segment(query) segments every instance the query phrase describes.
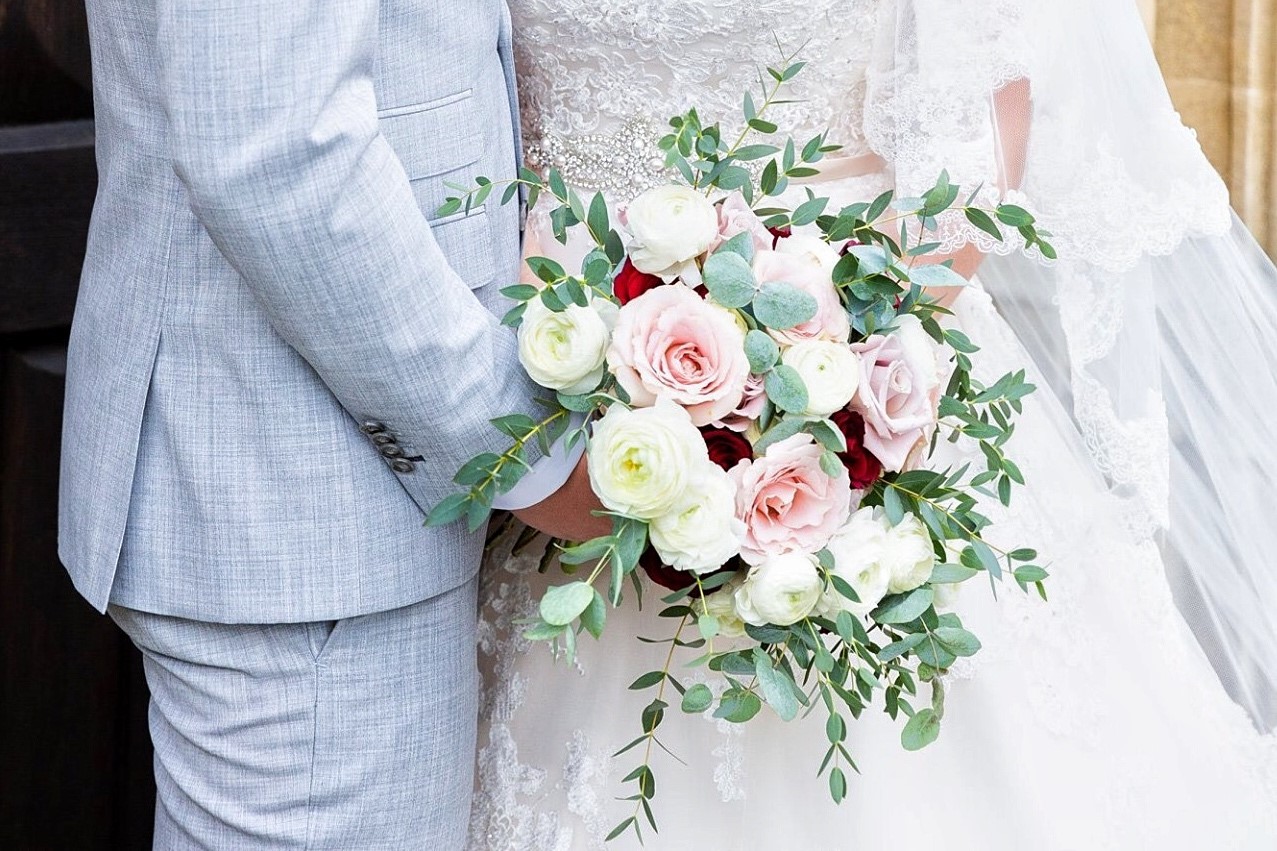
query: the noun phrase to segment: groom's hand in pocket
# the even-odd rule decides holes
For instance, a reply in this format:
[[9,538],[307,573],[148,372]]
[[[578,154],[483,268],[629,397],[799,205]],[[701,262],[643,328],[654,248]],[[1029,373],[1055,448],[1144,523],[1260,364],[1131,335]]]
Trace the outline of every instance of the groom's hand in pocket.
[[612,524],[610,518],[592,515],[593,511],[602,511],[603,507],[591,488],[587,464],[587,457],[583,455],[563,486],[540,503],[512,512],[524,523],[554,537],[574,541],[584,541],[592,538],[611,534]]

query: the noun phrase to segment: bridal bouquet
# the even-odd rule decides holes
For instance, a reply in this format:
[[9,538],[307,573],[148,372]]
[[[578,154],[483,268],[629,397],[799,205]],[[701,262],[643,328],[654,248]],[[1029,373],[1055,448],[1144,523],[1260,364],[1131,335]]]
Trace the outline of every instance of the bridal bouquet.
[[[544,420],[514,414],[493,421],[512,441],[507,453],[478,455],[454,479],[466,489],[437,505],[428,522],[484,524],[494,495],[513,486],[526,471],[529,445],[586,441],[591,484],[614,522],[611,536],[560,545],[556,554],[568,580],[547,590],[525,634],[574,652],[580,634],[601,635],[610,606],[619,606],[628,580],[641,597],[646,578],[673,591],[663,598],[673,633],[665,667],[639,675],[630,688],[653,691],[637,738],[621,750],[646,754],[626,781],[635,783],[635,811],[612,834],[640,828],[640,814],[654,829],[652,746],[672,701],[683,711],[746,723],[767,705],[786,721],[823,706],[829,747],[820,766],[836,802],[847,793],[847,725],[880,696],[891,718],[903,717],[902,746],[916,750],[936,739],[944,712],[943,671],[981,646],[950,605],[955,586],[981,574],[1041,590],[1046,574],[1032,549],[1000,550],[984,538],[990,521],[977,510],[980,495],[1007,503],[1023,476],[1003,450],[1030,386],[1021,370],[984,386],[971,375],[977,344],[942,321],[947,312],[924,289],[966,284],[947,262],[935,262],[937,216],[957,213],[999,240],[1006,225],[1048,257],[1053,251],[1024,209],[1008,205],[985,210],[964,202],[945,174],[920,198],[881,197],[837,210],[809,189],[793,210],[774,202],[836,148],[822,137],[773,144],[779,129],[764,114],[802,64],[773,69],[761,103],[744,96],[745,131],[732,141],[693,111],[674,118],[660,145],[673,180],[628,200],[614,220],[600,193],[587,203],[552,170],[544,177],[526,170],[503,191],[507,202],[524,186],[530,197],[552,196],[551,222],[557,239],[580,227],[593,245],[577,270],[537,256],[527,262],[541,283],[502,290],[518,304],[503,320],[517,329],[522,365],[550,395]],[[683,684],[672,668],[675,648],[688,648],[712,683]],[[482,178],[445,203],[445,214],[485,201],[495,185]],[[941,439],[974,443],[978,463],[944,464]],[[574,428],[570,412],[589,415],[588,424]]]

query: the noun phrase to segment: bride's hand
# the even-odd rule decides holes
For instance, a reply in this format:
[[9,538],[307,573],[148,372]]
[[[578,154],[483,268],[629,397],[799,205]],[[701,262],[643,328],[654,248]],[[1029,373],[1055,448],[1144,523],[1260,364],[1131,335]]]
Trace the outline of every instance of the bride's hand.
[[611,520],[607,517],[594,516],[592,512],[605,510],[591,488],[588,472],[587,457],[583,456],[565,484],[556,492],[538,504],[513,512],[517,518],[529,526],[554,537],[571,541],[583,541],[610,534],[612,530]]

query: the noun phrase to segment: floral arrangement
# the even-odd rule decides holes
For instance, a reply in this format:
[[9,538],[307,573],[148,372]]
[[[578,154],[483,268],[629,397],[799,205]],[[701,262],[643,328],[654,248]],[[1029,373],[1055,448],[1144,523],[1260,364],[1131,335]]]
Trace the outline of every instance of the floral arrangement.
[[[504,189],[505,202],[524,188],[531,204],[548,195],[556,238],[583,227],[593,245],[577,271],[540,256],[526,261],[540,282],[503,289],[517,304],[503,320],[518,329],[520,360],[533,380],[552,393],[544,420],[515,414],[492,421],[513,440],[509,452],[476,456],[455,477],[464,489],[436,506],[427,522],[484,524],[495,494],[511,488],[527,470],[529,445],[586,441],[591,485],[613,520],[613,534],[584,542],[561,542],[555,553],[569,580],[548,589],[525,633],[572,655],[581,634],[601,635],[610,606],[621,606],[628,579],[640,598],[648,581],[669,589],[661,615],[673,624],[665,667],[640,674],[630,688],[653,691],[637,737],[618,753],[642,750],[642,761],[629,775],[636,810],[611,835],[655,825],[652,747],[672,701],[683,711],[746,723],[767,705],[786,721],[823,706],[829,747],[820,766],[835,802],[847,795],[847,725],[879,697],[891,718],[903,718],[902,746],[917,750],[937,738],[944,712],[943,671],[981,646],[950,606],[955,586],[981,574],[1045,592],[1033,549],[1000,550],[984,538],[990,521],[977,510],[981,496],[1008,504],[1023,476],[1004,450],[1030,386],[1021,370],[985,387],[971,376],[976,343],[943,321],[947,312],[925,289],[966,285],[928,239],[942,214],[957,215],[1001,240],[1004,225],[1049,257],[1054,253],[1028,212],[1009,204],[986,210],[958,202],[960,191],[944,174],[921,198],[893,198],[892,193],[838,210],[809,190],[793,210],[770,203],[837,149],[823,137],[772,144],[779,130],[765,115],[802,64],[772,69],[760,103],[744,95],[745,130],[732,142],[693,110],[674,118],[659,147],[678,182],[648,190],[626,204],[616,223],[601,193],[587,203],[555,173],[524,171]],[[682,684],[670,666],[678,648],[700,654],[691,665],[709,670],[719,686]],[[973,442],[983,463],[950,469],[937,461],[940,440]],[[483,178],[445,202],[445,214],[482,203],[496,186]],[[572,412],[592,418],[573,426]]]

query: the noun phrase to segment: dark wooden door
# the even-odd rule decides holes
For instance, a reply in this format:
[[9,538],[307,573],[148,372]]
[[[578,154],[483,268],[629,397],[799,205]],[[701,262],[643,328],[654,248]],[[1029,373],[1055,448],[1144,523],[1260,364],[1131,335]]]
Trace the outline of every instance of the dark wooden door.
[[82,4],[71,0],[0,0],[0,849],[128,849],[149,847],[154,795],[145,717],[147,696],[137,652],[107,618],[97,614],[75,593],[56,555],[58,466],[67,338],[96,180],[87,44]]

